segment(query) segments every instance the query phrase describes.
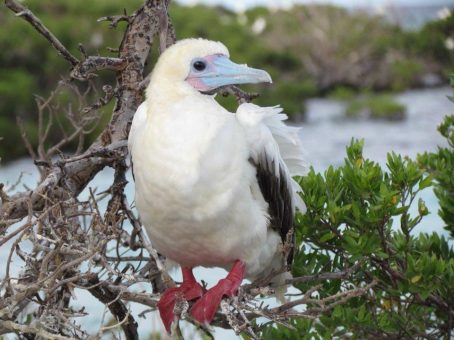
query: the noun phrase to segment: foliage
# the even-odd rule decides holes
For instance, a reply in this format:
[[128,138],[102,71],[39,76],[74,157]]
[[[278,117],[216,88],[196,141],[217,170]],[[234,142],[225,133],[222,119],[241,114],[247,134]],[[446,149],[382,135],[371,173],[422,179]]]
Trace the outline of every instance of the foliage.
[[271,13],[255,15],[255,21],[259,17],[266,21],[267,25],[261,36],[271,45],[287,51],[299,59],[306,75],[314,79],[318,87],[322,92],[327,91],[339,86],[348,86],[356,88],[391,89],[395,90],[422,84],[422,76],[429,71],[433,71],[427,60],[419,56],[418,52],[410,44],[406,43],[411,38],[418,39],[418,34],[410,35],[398,27],[390,24],[381,17],[364,15],[364,13],[351,11],[333,6],[323,6],[295,6],[289,11],[278,11]]
[[454,65],[454,55],[452,50],[447,43],[447,39],[454,39],[454,16],[451,12],[446,18],[427,23],[421,30],[414,35],[410,37],[408,43],[411,44],[415,52],[421,55],[429,57],[434,60],[441,62],[449,67],[446,69],[451,69]]
[[345,111],[345,115],[350,118],[365,118],[387,120],[404,120],[406,107],[394,100],[391,96],[384,94],[373,95],[367,94],[356,98],[349,101]]
[[[297,216],[297,242],[299,249],[293,268],[294,275],[320,275],[321,271],[336,272],[355,265],[360,267],[352,272],[349,282],[337,280],[325,280],[317,293],[322,297],[343,291],[351,286],[360,286],[375,280],[379,281],[367,294],[337,306],[317,320],[292,320],[293,330],[271,324],[266,325],[262,334],[264,339],[317,339],[339,337],[412,339],[416,338],[447,339],[452,338],[454,299],[454,250],[452,244],[454,233],[454,127],[454,115],[449,115],[439,127],[439,131],[447,141],[446,147],[439,147],[438,151],[419,155],[417,161],[392,153],[388,154],[386,168],[363,157],[363,141],[353,140],[347,148],[347,155],[344,165],[338,168],[330,167],[322,174],[311,169],[308,175],[299,180],[307,207],[307,214]],[[420,233],[416,230],[426,216],[430,214],[421,196],[421,191],[433,189],[441,207],[438,212],[451,238],[435,233]],[[296,285],[303,293],[310,288],[310,283]],[[342,97],[348,91],[341,90]]]
[[[454,155],[453,151],[454,147],[454,116],[448,116],[438,129],[448,142],[448,147],[439,147],[438,152],[434,153],[425,153],[419,156],[418,160],[423,168],[424,168],[429,172],[436,182],[434,191],[439,201],[440,208],[439,213],[445,224],[445,228],[453,238],[454,236]],[[451,75],[452,83],[454,86],[454,75]],[[454,101],[454,98],[450,97],[451,101]]]
[[[365,295],[337,306],[318,320],[293,320],[294,331],[268,324],[263,333],[264,339],[307,339],[340,337],[352,335],[356,338],[413,338],[418,337],[449,338],[453,327],[451,320],[454,303],[454,251],[445,237],[437,234],[415,233],[415,229],[429,212],[420,196],[420,192],[429,188],[435,178],[438,183],[436,187],[442,208],[440,214],[452,228],[454,203],[452,199],[452,162],[450,169],[445,162],[445,156],[454,159],[454,149],[452,144],[441,153],[426,154],[434,167],[444,164],[443,174],[426,174],[416,161],[392,153],[388,154],[388,162],[385,170],[378,164],[363,157],[363,141],[353,140],[347,148],[347,157],[344,165],[338,168],[329,167],[322,175],[311,169],[308,175],[300,180],[308,212],[298,217],[297,238],[300,248],[293,267],[294,276],[315,275],[323,271],[336,272],[359,263],[361,267],[353,272],[348,282],[337,280],[326,280],[318,291],[320,297],[337,293],[351,286],[360,286],[375,280],[379,283]],[[454,116],[449,116],[441,127],[445,137],[452,138]],[[441,189],[448,173],[451,181],[450,189]],[[310,283],[296,285],[303,292],[310,288]],[[417,207],[416,212],[412,213],[413,206]]]
[[406,59],[408,60],[398,60],[391,64],[390,68],[392,76],[391,89],[397,91],[401,91],[408,87],[412,87],[418,84],[418,79],[423,72],[424,66],[422,62],[418,60]]
[[329,92],[329,97],[340,101],[346,101],[354,99],[354,98],[357,94],[358,93],[351,88],[343,86],[338,86]]

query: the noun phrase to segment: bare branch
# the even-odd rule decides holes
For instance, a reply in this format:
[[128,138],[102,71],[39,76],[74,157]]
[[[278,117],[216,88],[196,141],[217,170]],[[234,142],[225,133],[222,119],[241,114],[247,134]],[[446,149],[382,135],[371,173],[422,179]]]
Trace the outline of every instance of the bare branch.
[[66,48],[42,23],[29,9],[25,7],[21,4],[13,0],[5,0],[5,5],[14,12],[20,17],[29,22],[39,33],[45,37],[58,52],[61,55],[73,66],[79,63],[79,60],[72,55]]
[[110,26],[111,28],[115,28],[117,27],[119,22],[124,21],[128,23],[130,23],[132,19],[132,16],[129,16],[125,14],[123,15],[105,16],[98,19],[97,21],[100,22],[106,21],[110,21],[109,27]]
[[71,72],[70,77],[83,81],[95,76],[95,72],[102,70],[108,70],[119,71],[123,70],[126,66],[126,60],[118,58],[108,57],[94,56],[90,56],[81,62],[76,65]]
[[233,85],[228,85],[230,86],[223,87],[215,90],[215,92],[217,92],[224,96],[232,95],[235,96],[239,104],[250,102],[254,99],[260,96],[259,95],[258,93],[249,93],[244,91],[238,87]]
[[323,281],[328,280],[345,279],[357,270],[364,261],[358,261],[357,263],[343,271],[337,272],[323,272],[312,275],[301,276],[289,279],[286,280],[286,284],[293,284],[309,282]]
[[18,126],[21,133],[21,137],[27,150],[29,154],[32,159],[36,160],[38,157],[34,150],[32,145],[27,135],[27,133],[23,122],[21,118],[17,117],[16,120]]
[[107,305],[110,311],[119,323],[123,329],[127,340],[138,339],[138,327],[137,323],[127,309],[123,302],[120,300],[121,294],[117,294],[113,292],[106,286],[99,284],[100,282],[97,276],[93,276],[87,283],[93,287],[88,289],[98,300]]
[[76,340],[76,338],[63,336],[56,334],[51,333],[47,331],[42,327],[41,328],[39,324],[35,325],[23,325],[10,321],[0,320],[0,334],[3,334],[7,332],[16,332],[33,334],[37,336],[45,339],[54,340]]

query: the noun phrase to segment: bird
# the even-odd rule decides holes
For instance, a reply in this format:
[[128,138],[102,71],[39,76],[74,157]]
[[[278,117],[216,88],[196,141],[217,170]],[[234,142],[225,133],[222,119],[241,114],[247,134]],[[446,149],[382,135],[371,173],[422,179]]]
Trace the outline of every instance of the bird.
[[[243,103],[232,113],[216,102],[215,92],[224,86],[245,84],[272,83],[271,76],[265,71],[231,61],[227,47],[220,42],[197,38],[189,38],[177,42],[163,52],[156,63],[145,93],[145,100],[138,108],[133,118],[128,139],[128,145],[135,184],[135,205],[152,245],[158,252],[181,266],[183,280],[180,286],[169,288],[161,294],[157,307],[166,330],[170,333],[172,323],[178,318],[173,312],[177,299],[182,297],[193,305],[189,311],[193,319],[202,324],[208,324],[213,320],[223,297],[234,297],[237,293],[244,278],[254,280],[278,272],[286,277],[293,256],[294,236],[293,222],[296,211],[305,212],[305,205],[299,193],[301,189],[293,177],[307,173],[298,128],[284,124],[287,117],[279,106],[261,107],[251,103]],[[207,290],[197,282],[192,271],[197,266],[226,268],[230,272],[214,286]]]

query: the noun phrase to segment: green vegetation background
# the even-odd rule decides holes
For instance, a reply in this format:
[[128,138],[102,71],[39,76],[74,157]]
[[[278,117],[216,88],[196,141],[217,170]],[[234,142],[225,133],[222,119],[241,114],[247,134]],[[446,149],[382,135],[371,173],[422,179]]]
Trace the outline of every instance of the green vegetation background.
[[[179,39],[189,37],[203,37],[221,41],[227,45],[234,60],[265,69],[273,76],[274,84],[270,86],[253,87],[262,94],[256,102],[260,105],[272,105],[281,104],[290,116],[304,113],[304,100],[309,97],[327,94],[340,89],[389,91],[424,85],[424,76],[428,74],[437,75],[443,78],[447,69],[454,64],[454,56],[445,46],[446,35],[454,33],[454,17],[427,24],[418,32],[406,32],[387,23],[381,17],[370,17],[362,13],[351,13],[341,8],[330,6],[295,6],[291,11],[277,10],[271,11],[263,7],[253,8],[240,15],[219,7],[194,6],[188,7],[172,4],[170,12]],[[24,120],[27,133],[32,142],[36,141],[36,124],[37,110],[33,95],[45,97],[55,88],[58,81],[68,75],[68,66],[45,41],[32,28],[3,7],[0,11],[0,135],[3,139],[0,143],[0,156],[4,162],[27,154],[16,123],[16,116]],[[140,5],[141,1],[101,0],[90,2],[89,6],[83,1],[53,0],[26,0],[26,4],[75,55],[80,55],[77,44],[82,43],[88,54],[116,55],[106,47],[116,48],[120,43],[125,24],[121,23],[117,29],[110,29],[107,23],[96,21],[100,17],[123,13],[124,7],[129,14]],[[115,84],[114,76],[107,71],[93,81],[99,84]],[[73,102],[76,109],[77,103],[72,93],[59,93],[58,100],[64,104]],[[91,132],[87,142],[94,138],[109,117],[110,106],[104,109],[104,115],[99,128]],[[222,103],[233,110],[235,105],[233,98],[222,99]],[[60,139],[63,134],[55,129],[51,136],[54,141]],[[352,117],[362,106],[356,102],[350,112]],[[385,112],[396,108],[379,102]],[[157,55],[156,50],[150,61],[150,66]]]

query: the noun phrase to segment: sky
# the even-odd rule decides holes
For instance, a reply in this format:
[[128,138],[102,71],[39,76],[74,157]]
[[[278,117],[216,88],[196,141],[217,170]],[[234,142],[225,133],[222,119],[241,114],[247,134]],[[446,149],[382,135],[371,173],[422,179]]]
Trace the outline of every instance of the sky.
[[370,6],[374,7],[389,6],[422,6],[427,5],[431,6],[436,5],[443,5],[454,6],[454,0],[239,0],[235,1],[223,0],[178,0],[179,3],[188,5],[198,3],[203,3],[213,5],[221,4],[229,8],[236,10],[242,10],[246,8],[261,5],[276,7],[288,7],[296,3],[329,3],[349,7],[365,7]]

